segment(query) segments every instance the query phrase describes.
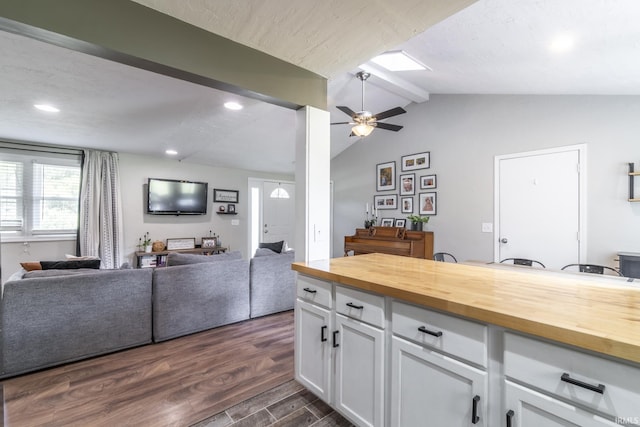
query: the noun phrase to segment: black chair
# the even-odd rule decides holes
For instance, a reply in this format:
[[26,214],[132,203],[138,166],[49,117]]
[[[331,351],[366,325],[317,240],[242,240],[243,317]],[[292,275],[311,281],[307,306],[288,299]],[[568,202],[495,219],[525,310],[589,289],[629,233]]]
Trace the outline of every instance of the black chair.
[[569,264],[565,266],[560,270],[564,270],[571,267],[578,267],[579,272],[586,273],[603,274],[607,271],[611,271],[614,275],[621,276],[623,275],[620,272],[614,268],[606,266],[601,265],[589,264]]
[[454,255],[444,252],[438,252],[433,254],[433,260],[443,262],[447,262],[447,259],[451,262],[457,263],[457,260]]
[[506,261],[513,261],[513,264],[516,265],[527,266],[532,267],[535,263],[543,268],[546,268],[544,264],[538,261],[529,259],[521,258],[507,258],[502,260],[501,259],[500,263],[504,263]]

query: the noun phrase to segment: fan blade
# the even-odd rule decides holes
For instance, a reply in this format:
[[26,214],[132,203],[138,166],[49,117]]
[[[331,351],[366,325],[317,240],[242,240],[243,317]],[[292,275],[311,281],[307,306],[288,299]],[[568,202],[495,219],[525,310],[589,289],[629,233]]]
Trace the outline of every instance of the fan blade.
[[377,128],[394,131],[396,131],[396,132],[402,129],[404,127],[402,126],[393,124],[378,122],[377,121],[376,126]]
[[330,125],[335,125],[350,124],[355,124],[351,122],[336,122],[334,123],[330,123]]
[[356,116],[356,112],[350,109],[349,107],[345,106],[336,106],[336,108],[353,118],[357,117]]
[[381,120],[401,114],[406,113],[406,112],[407,111],[400,107],[396,107],[391,109],[377,114],[372,117],[376,119],[377,120]]

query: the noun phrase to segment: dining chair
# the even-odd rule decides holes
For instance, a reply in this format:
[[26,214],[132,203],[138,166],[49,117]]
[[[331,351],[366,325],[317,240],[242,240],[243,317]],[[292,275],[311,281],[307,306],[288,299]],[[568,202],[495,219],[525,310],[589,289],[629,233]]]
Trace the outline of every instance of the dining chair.
[[452,262],[457,263],[457,260],[454,255],[444,252],[438,252],[433,254],[433,260],[443,262]]
[[535,264],[541,266],[542,268],[546,268],[544,264],[538,261],[529,259],[521,258],[506,258],[502,260],[501,259],[500,263],[503,263],[507,261],[513,261],[513,264],[516,265],[527,266],[531,267]]
[[564,270],[573,267],[577,267],[580,272],[586,273],[601,274],[605,274],[605,271],[612,272],[613,275],[622,276],[622,275],[617,269],[610,267],[601,265],[591,264],[569,264],[565,266],[560,270]]

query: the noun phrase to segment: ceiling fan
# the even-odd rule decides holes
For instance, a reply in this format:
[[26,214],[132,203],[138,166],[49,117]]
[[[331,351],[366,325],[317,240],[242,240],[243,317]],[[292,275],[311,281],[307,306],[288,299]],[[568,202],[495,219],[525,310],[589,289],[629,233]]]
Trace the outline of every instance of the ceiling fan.
[[397,132],[404,127],[402,126],[378,121],[401,114],[406,113],[404,109],[400,107],[396,107],[379,113],[375,115],[364,109],[364,105],[365,81],[370,77],[370,73],[360,71],[355,75],[362,83],[362,98],[361,111],[356,112],[346,106],[336,106],[336,108],[353,118],[351,122],[341,122],[331,123],[331,125],[348,124],[353,125],[350,136],[356,136],[363,137],[367,136],[372,132],[374,128],[378,128]]

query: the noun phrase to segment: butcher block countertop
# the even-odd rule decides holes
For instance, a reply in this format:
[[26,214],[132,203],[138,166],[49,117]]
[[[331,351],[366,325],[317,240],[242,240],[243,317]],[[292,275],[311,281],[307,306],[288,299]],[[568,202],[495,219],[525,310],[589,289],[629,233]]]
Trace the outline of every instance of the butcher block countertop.
[[485,266],[448,263],[390,255],[374,253],[319,261],[293,263],[292,269],[300,273],[365,290],[458,315],[601,353],[634,362],[640,363],[640,287],[634,286],[619,278],[608,280],[603,276],[535,271],[523,268],[489,268]]

